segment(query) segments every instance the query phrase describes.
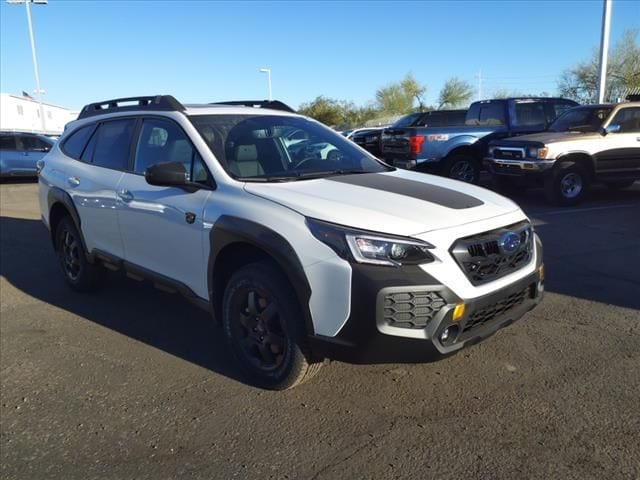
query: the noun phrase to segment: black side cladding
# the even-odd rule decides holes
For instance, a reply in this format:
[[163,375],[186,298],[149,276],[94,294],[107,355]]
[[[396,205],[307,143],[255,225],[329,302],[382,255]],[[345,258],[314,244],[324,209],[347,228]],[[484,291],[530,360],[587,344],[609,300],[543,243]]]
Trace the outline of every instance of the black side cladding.
[[477,198],[448,188],[432,185],[417,181],[400,178],[395,176],[376,173],[348,175],[326,178],[326,180],[334,181],[362,187],[375,189],[387,192],[403,195],[454,209],[465,209],[483,205],[484,202]]
[[211,230],[210,237],[211,246],[208,267],[208,286],[211,300],[218,301],[214,297],[216,271],[216,266],[219,255],[225,247],[235,243],[241,243],[251,245],[258,248],[268,254],[284,272],[292,286],[300,302],[308,334],[312,335],[314,331],[309,305],[311,290],[301,263],[294,249],[285,238],[276,232],[260,224],[244,219],[223,214],[216,222]]

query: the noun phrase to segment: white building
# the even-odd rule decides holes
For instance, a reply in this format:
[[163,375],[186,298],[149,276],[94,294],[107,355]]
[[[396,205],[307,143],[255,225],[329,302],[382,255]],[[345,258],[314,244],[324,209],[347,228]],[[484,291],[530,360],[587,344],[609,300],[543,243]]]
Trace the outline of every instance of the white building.
[[43,103],[44,117],[44,133],[42,126],[42,121],[40,117],[40,107],[37,101],[29,97],[12,95],[5,93],[0,93],[0,130],[5,131],[15,131],[41,133],[48,135],[58,135],[62,133],[66,124],[71,121],[77,118],[78,113],[62,107]]

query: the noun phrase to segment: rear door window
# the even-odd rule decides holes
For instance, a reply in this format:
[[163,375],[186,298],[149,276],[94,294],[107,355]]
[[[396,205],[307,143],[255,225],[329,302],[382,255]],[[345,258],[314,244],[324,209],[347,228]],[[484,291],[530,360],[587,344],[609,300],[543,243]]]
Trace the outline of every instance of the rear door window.
[[513,120],[513,126],[546,126],[546,117],[543,102],[517,102],[515,105],[515,117]]
[[95,139],[95,146],[91,160],[93,164],[101,167],[119,170],[125,170],[128,165],[129,154],[136,120],[134,119],[111,120],[100,124],[94,135]]
[[496,103],[478,104],[473,105],[469,111],[466,118],[465,124],[471,126],[490,126],[488,125],[496,126],[505,125],[505,112],[504,105],[501,101]]
[[3,135],[1,136],[0,137],[0,150],[15,150],[16,148],[15,136],[13,135]]
[[31,136],[23,136],[23,145],[25,150],[33,152],[47,152],[51,149],[51,145],[45,141],[37,137]]

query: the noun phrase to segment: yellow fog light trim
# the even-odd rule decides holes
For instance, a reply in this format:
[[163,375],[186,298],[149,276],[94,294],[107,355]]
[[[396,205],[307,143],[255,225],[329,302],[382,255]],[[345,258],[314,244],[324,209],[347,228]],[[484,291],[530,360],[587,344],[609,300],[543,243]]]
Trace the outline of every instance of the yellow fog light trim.
[[538,270],[539,278],[540,280],[544,280],[544,265],[541,265]]
[[466,308],[464,303],[460,303],[455,306],[455,307],[453,311],[453,315],[452,320],[455,322],[459,321],[462,317],[464,315],[465,309]]

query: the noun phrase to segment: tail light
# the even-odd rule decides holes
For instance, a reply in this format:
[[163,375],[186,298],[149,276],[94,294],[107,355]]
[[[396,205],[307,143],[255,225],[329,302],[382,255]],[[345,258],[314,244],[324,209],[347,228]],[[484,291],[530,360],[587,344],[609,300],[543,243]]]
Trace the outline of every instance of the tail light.
[[409,137],[409,139],[410,153],[415,154],[416,154],[420,153],[422,149],[422,145],[425,139],[425,136],[419,135],[415,136],[413,136]]

